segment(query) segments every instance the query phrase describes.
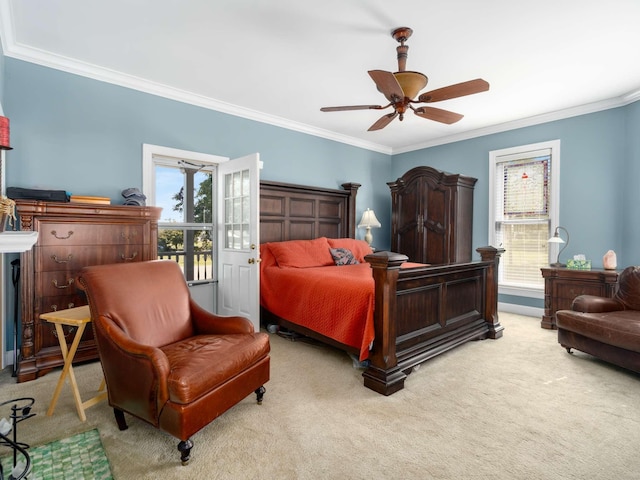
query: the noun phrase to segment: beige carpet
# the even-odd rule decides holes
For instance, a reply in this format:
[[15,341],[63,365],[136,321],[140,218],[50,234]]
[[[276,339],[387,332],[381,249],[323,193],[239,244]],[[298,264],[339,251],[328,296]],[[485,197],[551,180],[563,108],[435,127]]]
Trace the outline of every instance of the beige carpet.
[[[78,420],[69,389],[65,388],[53,418],[44,415],[58,375],[57,371],[32,382],[17,384],[4,372],[0,380],[0,401],[18,396],[35,396],[37,416],[20,424],[20,437],[33,446],[98,427],[115,479],[509,479],[640,479],[640,376],[608,365],[580,352],[570,356],[557,342],[556,332],[540,329],[540,319],[503,313],[499,317],[506,328],[502,339],[473,342],[427,362],[406,380],[405,389],[387,398],[363,387],[361,375],[346,354],[324,347],[289,341],[272,335],[272,377],[262,406],[257,406],[252,395],[194,436],[191,464],[181,467],[176,440],[128,416],[129,430],[119,433],[110,408],[104,402],[87,410],[87,423]],[[75,368],[85,399],[100,380],[99,365],[95,363]]]

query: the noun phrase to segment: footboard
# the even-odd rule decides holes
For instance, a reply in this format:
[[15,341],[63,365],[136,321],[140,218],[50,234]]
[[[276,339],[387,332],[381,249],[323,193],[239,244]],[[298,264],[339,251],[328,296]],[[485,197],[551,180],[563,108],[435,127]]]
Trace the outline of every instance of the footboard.
[[484,247],[477,250],[481,255],[482,261],[466,263],[408,268],[399,268],[408,258],[404,255],[388,252],[380,252],[365,257],[372,267],[376,292],[374,321],[375,325],[375,339],[370,357],[371,365],[363,374],[365,386],[381,394],[390,395],[404,387],[404,380],[415,366],[439,354],[471,340],[489,338],[496,339],[502,336],[503,327],[499,323],[497,311],[497,267],[502,250],[491,247]]

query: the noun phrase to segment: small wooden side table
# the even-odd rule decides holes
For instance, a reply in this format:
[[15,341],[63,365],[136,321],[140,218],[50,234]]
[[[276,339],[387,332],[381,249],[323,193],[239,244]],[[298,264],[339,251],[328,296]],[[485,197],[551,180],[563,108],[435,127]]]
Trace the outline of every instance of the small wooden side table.
[[[83,402],[80,395],[72,366],[75,354],[87,324],[91,323],[91,318],[89,306],[83,306],[61,310],[40,315],[40,318],[55,325],[58,340],[60,345],[62,356],[64,360],[64,366],[57,384],[46,415],[50,417],[53,413],[66,378],[69,377],[71,389],[73,394],[78,414],[81,420],[86,421],[85,410],[103,400],[107,397],[107,392],[103,391],[105,388],[105,381],[103,379],[98,390],[100,393],[92,398]],[[78,327],[70,347],[68,349],[64,334],[63,326]]]
[[617,291],[619,271],[613,270],[575,270],[562,267],[549,267],[540,269],[545,282],[544,305],[544,313],[541,323],[541,327],[547,329],[556,329],[556,311],[564,309],[570,309],[573,301],[578,295],[593,295],[605,297],[613,297]]

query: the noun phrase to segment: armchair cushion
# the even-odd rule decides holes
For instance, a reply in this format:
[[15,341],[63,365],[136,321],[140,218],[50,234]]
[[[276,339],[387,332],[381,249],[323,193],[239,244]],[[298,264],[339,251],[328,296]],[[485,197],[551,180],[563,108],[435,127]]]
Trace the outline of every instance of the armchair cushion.
[[[256,336],[243,334],[232,334],[228,335],[202,335],[193,337],[161,348],[168,360],[171,370],[167,377],[168,394],[171,401],[180,404],[189,404],[219,386],[231,377],[238,375],[250,365],[255,364],[269,353],[269,344],[267,335],[260,334]],[[217,360],[212,363],[212,357]]]
[[572,332],[600,340],[604,343],[630,351],[640,352],[640,312],[628,310],[623,311],[594,313],[582,313],[563,311],[560,315],[559,329]]
[[591,295],[580,295],[573,300],[571,307],[572,311],[587,313],[598,313],[624,310],[624,306],[621,302],[614,298],[602,297]]

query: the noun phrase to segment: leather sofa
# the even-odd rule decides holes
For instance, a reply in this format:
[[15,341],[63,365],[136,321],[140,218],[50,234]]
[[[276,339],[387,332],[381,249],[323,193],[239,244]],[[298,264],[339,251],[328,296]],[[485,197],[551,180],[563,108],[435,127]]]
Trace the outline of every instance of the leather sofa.
[[556,313],[556,321],[558,333],[558,341],[570,354],[572,349],[579,350],[621,367],[640,373],[640,266],[626,267],[619,277],[619,289],[613,298],[584,295],[579,296],[574,299],[571,310],[561,310]]

